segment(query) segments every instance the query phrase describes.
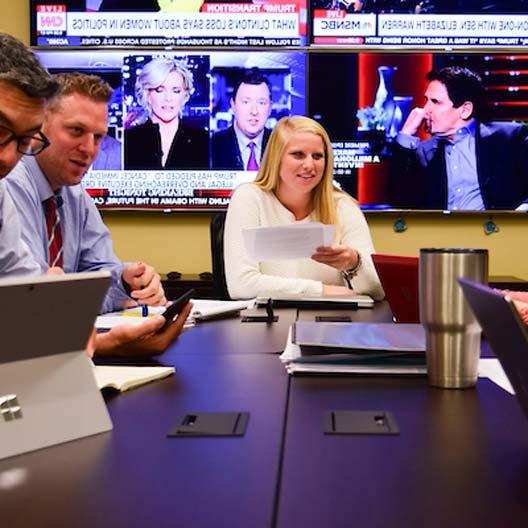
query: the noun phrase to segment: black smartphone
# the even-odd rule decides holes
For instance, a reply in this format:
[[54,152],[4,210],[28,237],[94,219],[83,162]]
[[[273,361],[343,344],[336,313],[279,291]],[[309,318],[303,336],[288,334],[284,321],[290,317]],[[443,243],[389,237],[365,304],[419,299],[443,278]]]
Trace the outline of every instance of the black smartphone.
[[190,300],[193,296],[195,292],[194,287],[188,290],[178,298],[161,314],[166,320],[165,326],[172,321],[175,316],[180,313],[182,309]]

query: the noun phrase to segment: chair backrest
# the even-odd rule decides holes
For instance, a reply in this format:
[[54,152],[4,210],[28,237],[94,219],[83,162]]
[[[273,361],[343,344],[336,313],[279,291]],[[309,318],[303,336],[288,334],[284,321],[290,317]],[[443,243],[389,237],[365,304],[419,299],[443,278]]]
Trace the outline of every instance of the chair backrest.
[[419,289],[418,285],[419,267],[419,258],[408,256],[377,254],[372,254],[371,256],[385,293],[388,302],[394,317],[394,321],[398,323],[420,323],[419,310]]
[[214,291],[215,298],[226,300],[230,299],[227,287],[225,275],[224,256],[224,248],[223,243],[226,212],[221,212],[213,214],[210,225],[210,233],[213,277]]

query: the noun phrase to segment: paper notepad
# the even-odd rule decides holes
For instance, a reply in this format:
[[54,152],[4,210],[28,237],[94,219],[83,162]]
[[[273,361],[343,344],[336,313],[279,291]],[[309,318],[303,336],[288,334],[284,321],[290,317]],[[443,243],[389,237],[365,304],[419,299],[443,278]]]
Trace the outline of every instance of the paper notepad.
[[248,257],[253,261],[257,262],[261,261],[295,259],[300,258],[310,258],[316,251],[317,247],[333,245],[335,238],[335,225],[328,225],[317,222],[309,222],[277,227],[267,227],[249,228],[242,231],[245,246]]
[[131,366],[108,366],[96,365],[93,370],[96,383],[99,389],[108,388],[112,388],[122,392],[168,376],[175,372],[175,367],[153,367],[147,366],[143,367]]

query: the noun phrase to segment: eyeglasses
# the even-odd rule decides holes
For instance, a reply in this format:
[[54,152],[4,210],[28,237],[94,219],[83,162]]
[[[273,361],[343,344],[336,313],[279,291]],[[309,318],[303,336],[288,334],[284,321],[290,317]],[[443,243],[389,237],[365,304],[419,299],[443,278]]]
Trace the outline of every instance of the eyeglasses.
[[17,144],[17,151],[23,155],[34,156],[40,153],[51,144],[48,139],[40,130],[35,136],[21,136],[16,134],[8,128],[0,125],[0,147],[4,147],[14,140]]

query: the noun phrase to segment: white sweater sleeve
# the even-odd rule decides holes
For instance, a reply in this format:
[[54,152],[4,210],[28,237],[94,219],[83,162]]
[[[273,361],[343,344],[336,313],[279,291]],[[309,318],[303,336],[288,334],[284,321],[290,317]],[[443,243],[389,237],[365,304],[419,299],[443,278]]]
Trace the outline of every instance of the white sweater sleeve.
[[230,296],[234,299],[244,299],[259,296],[278,294],[287,295],[305,295],[318,296],[322,295],[323,282],[307,279],[293,278],[276,275],[270,275],[262,273],[257,262],[250,261],[246,253],[242,233],[243,229],[269,225],[263,221],[262,209],[267,207],[265,199],[267,194],[252,184],[246,184],[239,187],[232,196],[227,213],[224,234],[224,253],[226,280]]
[[384,293],[376,271],[372,261],[371,255],[374,251],[374,248],[367,222],[359,206],[351,199],[345,196],[341,196],[338,200],[337,206],[340,228],[342,232],[340,239],[342,244],[357,250],[361,256],[361,266],[357,274],[352,280],[352,284],[354,291],[358,294],[364,294],[372,296],[375,300],[380,300],[384,298]]

